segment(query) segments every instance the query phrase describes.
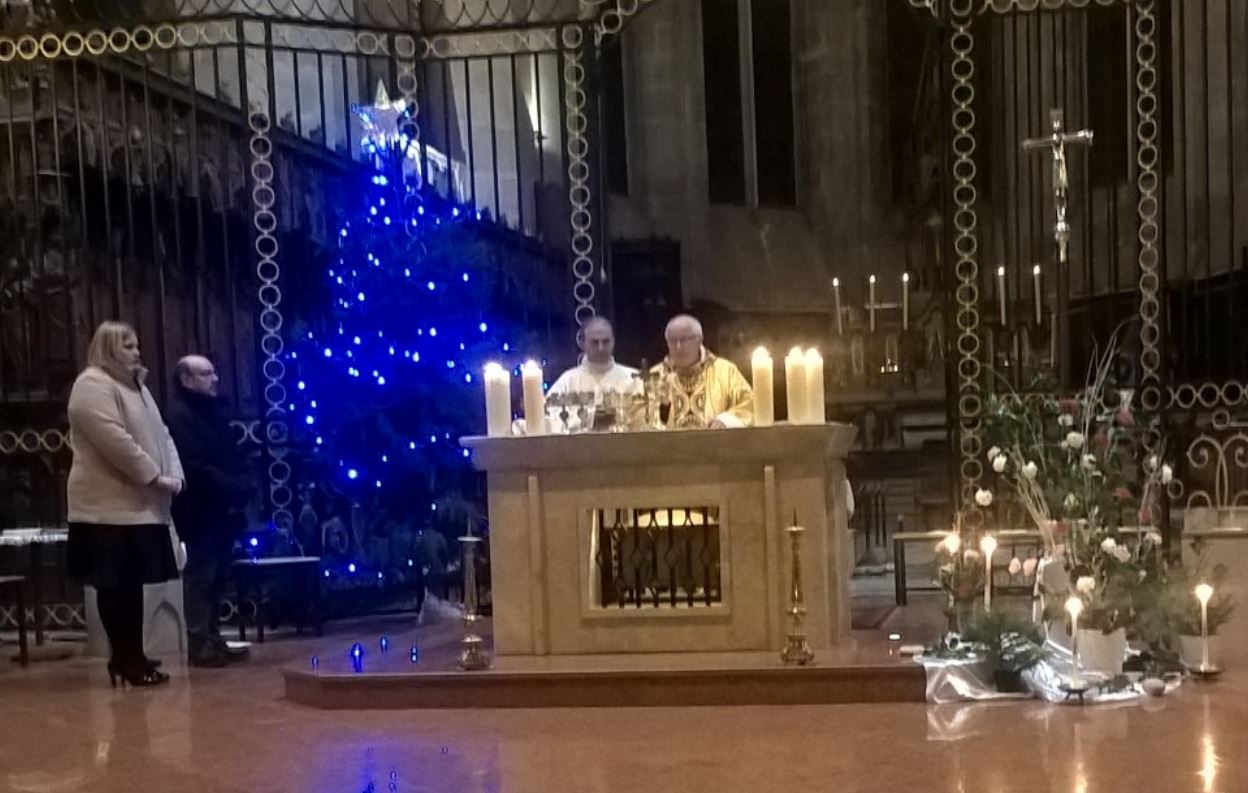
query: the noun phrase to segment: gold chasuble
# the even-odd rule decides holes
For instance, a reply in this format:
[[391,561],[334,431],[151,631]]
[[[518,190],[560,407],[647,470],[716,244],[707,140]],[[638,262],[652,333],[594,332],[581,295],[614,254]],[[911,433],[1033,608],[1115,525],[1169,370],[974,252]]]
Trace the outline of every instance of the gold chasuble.
[[734,428],[750,426],[753,420],[753,393],[750,385],[736,365],[725,359],[720,358],[703,348],[701,360],[689,369],[679,370],[672,366],[670,358],[651,368],[651,375],[658,377],[662,394],[670,401],[670,409],[666,421],[668,428],[707,428],[718,419],[725,427]]

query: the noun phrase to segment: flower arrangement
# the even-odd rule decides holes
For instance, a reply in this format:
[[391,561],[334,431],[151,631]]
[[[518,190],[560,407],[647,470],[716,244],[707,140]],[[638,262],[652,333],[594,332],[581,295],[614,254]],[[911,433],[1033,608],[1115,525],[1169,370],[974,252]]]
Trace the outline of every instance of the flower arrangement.
[[951,604],[971,602],[982,595],[985,584],[985,566],[980,551],[972,547],[964,547],[961,531],[956,531],[946,536],[936,547],[936,577],[942,589],[946,594]]
[[1109,374],[1118,350],[1113,340],[1106,351],[1090,364],[1087,387],[1077,395],[1064,397],[1053,394],[1020,394],[1007,387],[1006,392],[988,398],[984,433],[992,444],[987,455],[989,466],[1000,482],[1006,486],[1043,535],[1047,552],[1055,554],[1063,532],[1071,522],[1082,521],[1096,530],[1137,521],[1149,525],[1161,485],[1169,482],[1173,471],[1155,454],[1145,458],[1142,428],[1131,411],[1131,390],[1109,391]]
[[[1108,632],[1138,624],[1144,605],[1157,599],[1166,578],[1161,535],[1150,528],[1163,487],[1173,478],[1171,467],[1163,462],[1164,452],[1148,453],[1144,435],[1147,430],[1131,411],[1132,391],[1112,389],[1110,375],[1118,347],[1114,338],[1103,353],[1092,357],[1085,389],[1075,395],[1021,394],[1009,389],[988,399],[985,433],[993,445],[986,458],[1002,489],[1011,494],[1040,532],[1047,556],[1062,562],[1068,580],[1057,596],[1071,590],[1085,601],[1080,625]],[[1051,597],[1048,617],[1059,617],[1062,597]],[[977,504],[992,503],[991,490],[986,499],[976,496]]]

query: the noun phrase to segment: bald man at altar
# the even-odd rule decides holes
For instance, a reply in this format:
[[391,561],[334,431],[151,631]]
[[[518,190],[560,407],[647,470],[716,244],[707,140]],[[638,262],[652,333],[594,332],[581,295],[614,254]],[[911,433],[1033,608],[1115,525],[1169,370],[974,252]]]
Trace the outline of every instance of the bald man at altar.
[[690,315],[678,315],[669,321],[664,332],[669,355],[651,370],[651,376],[657,375],[670,406],[665,423],[670,428],[738,428],[750,426],[753,421],[753,394],[751,386],[735,364],[716,355],[705,347],[703,329],[700,321]]

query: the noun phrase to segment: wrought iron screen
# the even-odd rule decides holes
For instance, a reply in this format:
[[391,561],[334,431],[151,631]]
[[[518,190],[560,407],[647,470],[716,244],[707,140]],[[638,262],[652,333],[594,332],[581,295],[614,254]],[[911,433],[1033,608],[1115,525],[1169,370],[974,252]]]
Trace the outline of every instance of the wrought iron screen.
[[711,506],[596,509],[591,511],[591,603],[593,608],[608,608],[645,610],[706,607],[723,603],[721,548],[723,541],[719,507]]
[[67,460],[63,404],[92,330],[102,319],[119,318],[136,324],[158,400],[164,398],[171,362],[191,350],[213,356],[249,439],[263,446],[271,517],[290,526],[293,486],[287,448],[284,339],[294,316],[316,300],[316,277],[336,223],[336,196],[360,166],[352,105],[371,103],[378,86],[417,105],[418,172],[424,184],[444,197],[473,205],[497,224],[499,244],[531,280],[554,278],[549,312],[530,319],[553,334],[594,314],[605,263],[599,178],[596,51],[652,0],[312,0],[308,2],[217,0],[36,0],[0,5],[0,448],[0,484],[21,486],[31,507],[0,518],[0,525],[62,520],[64,503],[56,496]]

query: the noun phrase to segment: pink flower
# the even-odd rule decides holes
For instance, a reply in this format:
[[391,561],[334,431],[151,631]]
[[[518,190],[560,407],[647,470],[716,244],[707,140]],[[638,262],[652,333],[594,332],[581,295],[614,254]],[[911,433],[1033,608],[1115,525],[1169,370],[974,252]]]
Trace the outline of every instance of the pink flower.
[[1070,524],[1066,521],[1057,521],[1054,525],[1054,533],[1055,537],[1064,537],[1069,532]]
[[1120,426],[1125,428],[1134,427],[1134,418],[1128,405],[1122,405],[1116,412],[1114,418],[1115,422]]
[[1125,502],[1131,498],[1131,492],[1125,487],[1120,486],[1114,491],[1113,495],[1114,499],[1120,502]]
[[1039,561],[1034,557],[1026,559],[1022,564],[1022,571],[1025,576],[1030,577],[1034,575]]
[[1096,434],[1093,439],[1095,446],[1101,450],[1108,448],[1110,441],[1108,434],[1102,431]]
[[1151,525],[1152,521],[1150,509],[1145,505],[1138,510],[1137,516],[1139,524],[1143,526]]
[[1016,576],[1022,571],[1023,567],[1021,560],[1016,557],[1011,560],[1007,568],[1008,573],[1012,576]]
[[1076,399],[1072,398],[1064,398],[1059,401],[1059,412],[1065,414],[1074,414],[1078,408],[1078,403]]

